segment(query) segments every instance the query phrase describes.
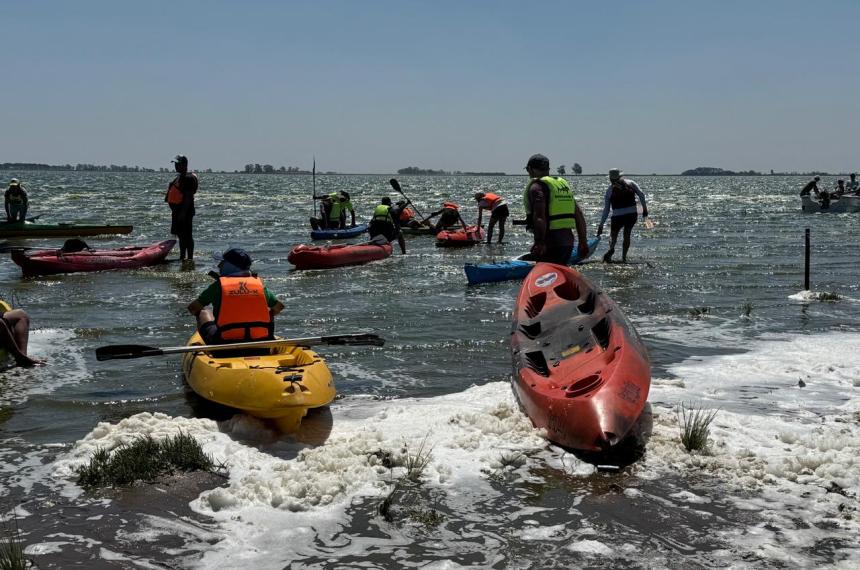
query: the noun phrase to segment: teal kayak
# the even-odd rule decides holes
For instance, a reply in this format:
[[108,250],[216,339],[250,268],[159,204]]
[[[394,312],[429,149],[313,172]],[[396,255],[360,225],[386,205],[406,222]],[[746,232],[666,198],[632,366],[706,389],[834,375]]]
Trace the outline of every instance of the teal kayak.
[[[463,266],[469,285],[524,279],[537,263],[533,261],[523,260],[522,256],[511,260],[493,263],[475,264],[468,263]],[[600,241],[600,237],[593,237],[587,241],[588,245],[588,253],[586,257],[580,258],[575,248],[569,261],[569,265],[575,265],[584,261],[594,253]]]
[[0,238],[21,237],[29,238],[52,237],[72,237],[101,235],[128,234],[132,231],[133,225],[91,225],[71,223],[64,223],[48,224],[28,222],[0,222]]

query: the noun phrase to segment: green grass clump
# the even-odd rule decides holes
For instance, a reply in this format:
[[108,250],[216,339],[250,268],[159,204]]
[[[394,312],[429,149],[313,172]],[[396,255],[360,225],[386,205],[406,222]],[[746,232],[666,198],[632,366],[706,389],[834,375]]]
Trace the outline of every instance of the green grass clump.
[[120,446],[112,453],[102,447],[93,454],[89,464],[77,468],[78,482],[82,487],[91,488],[128,485],[139,480],[150,481],[159,476],[177,471],[214,471],[216,466],[212,458],[204,453],[201,446],[193,437],[181,432],[158,442],[148,435],[137,439],[132,443]]
[[426,448],[427,441],[426,436],[422,441],[415,453],[406,452],[402,464],[405,469],[403,480],[413,483],[419,483],[427,466],[430,463],[432,448]]
[[703,450],[707,445],[710,432],[710,426],[719,410],[707,410],[700,405],[688,405],[686,406],[682,403],[677,411],[677,414],[680,426],[680,435],[681,441],[685,448],[688,452],[693,451]]
[[16,518],[15,517],[14,523],[6,532],[4,537],[0,541],[0,570],[23,570],[31,567],[31,563],[26,557],[24,553],[24,548]]

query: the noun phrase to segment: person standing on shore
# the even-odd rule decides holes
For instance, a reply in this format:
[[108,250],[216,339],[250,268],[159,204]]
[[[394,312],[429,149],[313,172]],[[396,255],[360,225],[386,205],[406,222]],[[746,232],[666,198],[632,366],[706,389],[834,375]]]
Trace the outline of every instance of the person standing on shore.
[[183,155],[178,155],[172,160],[177,175],[169,185],[165,198],[171,210],[171,233],[177,236],[179,243],[181,261],[193,259],[194,249],[194,242],[192,232],[192,224],[195,213],[195,194],[198,188],[198,179],[195,173],[188,171],[188,159]]
[[604,201],[604,207],[600,223],[598,227],[597,235],[601,236],[606,219],[612,209],[609,250],[603,257],[604,262],[611,262],[619,232],[623,229],[622,262],[626,263],[632,230],[637,221],[638,215],[636,202],[637,196],[642,207],[642,216],[643,220],[648,217],[648,212],[644,194],[636,182],[623,178],[623,173],[618,169],[610,169],[609,174],[610,185],[605,194]]
[[4,202],[8,223],[21,222],[25,221],[28,208],[28,196],[26,191],[17,178],[12,178],[5,193]]
[[534,232],[534,243],[528,258],[534,261],[541,261],[565,265],[569,263],[574,247],[573,229],[576,231],[578,252],[584,259],[588,254],[585,216],[574,198],[571,188],[565,179],[549,176],[549,159],[539,153],[530,157],[525,168],[529,176],[523,197],[526,214],[526,227]]

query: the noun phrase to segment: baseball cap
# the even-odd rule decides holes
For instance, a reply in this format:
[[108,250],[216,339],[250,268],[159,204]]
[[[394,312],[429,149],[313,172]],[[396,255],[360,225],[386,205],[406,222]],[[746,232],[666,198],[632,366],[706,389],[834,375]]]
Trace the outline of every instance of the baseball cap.
[[526,167],[526,169],[531,168],[543,169],[548,170],[550,165],[549,160],[547,157],[541,154],[533,154],[528,160]]
[[623,175],[624,174],[620,169],[616,168],[611,168],[613,169],[610,169],[608,174],[609,176],[609,180],[612,181],[619,180]]

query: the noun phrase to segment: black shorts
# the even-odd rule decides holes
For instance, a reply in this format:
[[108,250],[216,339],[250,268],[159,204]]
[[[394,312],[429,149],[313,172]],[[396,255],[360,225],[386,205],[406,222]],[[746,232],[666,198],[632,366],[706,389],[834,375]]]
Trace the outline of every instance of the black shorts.
[[192,235],[193,215],[182,218],[176,215],[172,216],[170,233],[179,236],[188,236]]
[[382,235],[390,242],[395,241],[397,232],[393,224],[383,221],[371,221],[368,228],[368,234],[372,237]]
[[629,214],[625,214],[618,216],[613,216],[611,219],[611,224],[610,228],[612,233],[615,233],[622,229],[628,230],[633,228],[637,221],[638,217],[638,213],[631,213]]
[[507,204],[503,204],[491,212],[490,221],[503,221],[509,217],[509,209]]

